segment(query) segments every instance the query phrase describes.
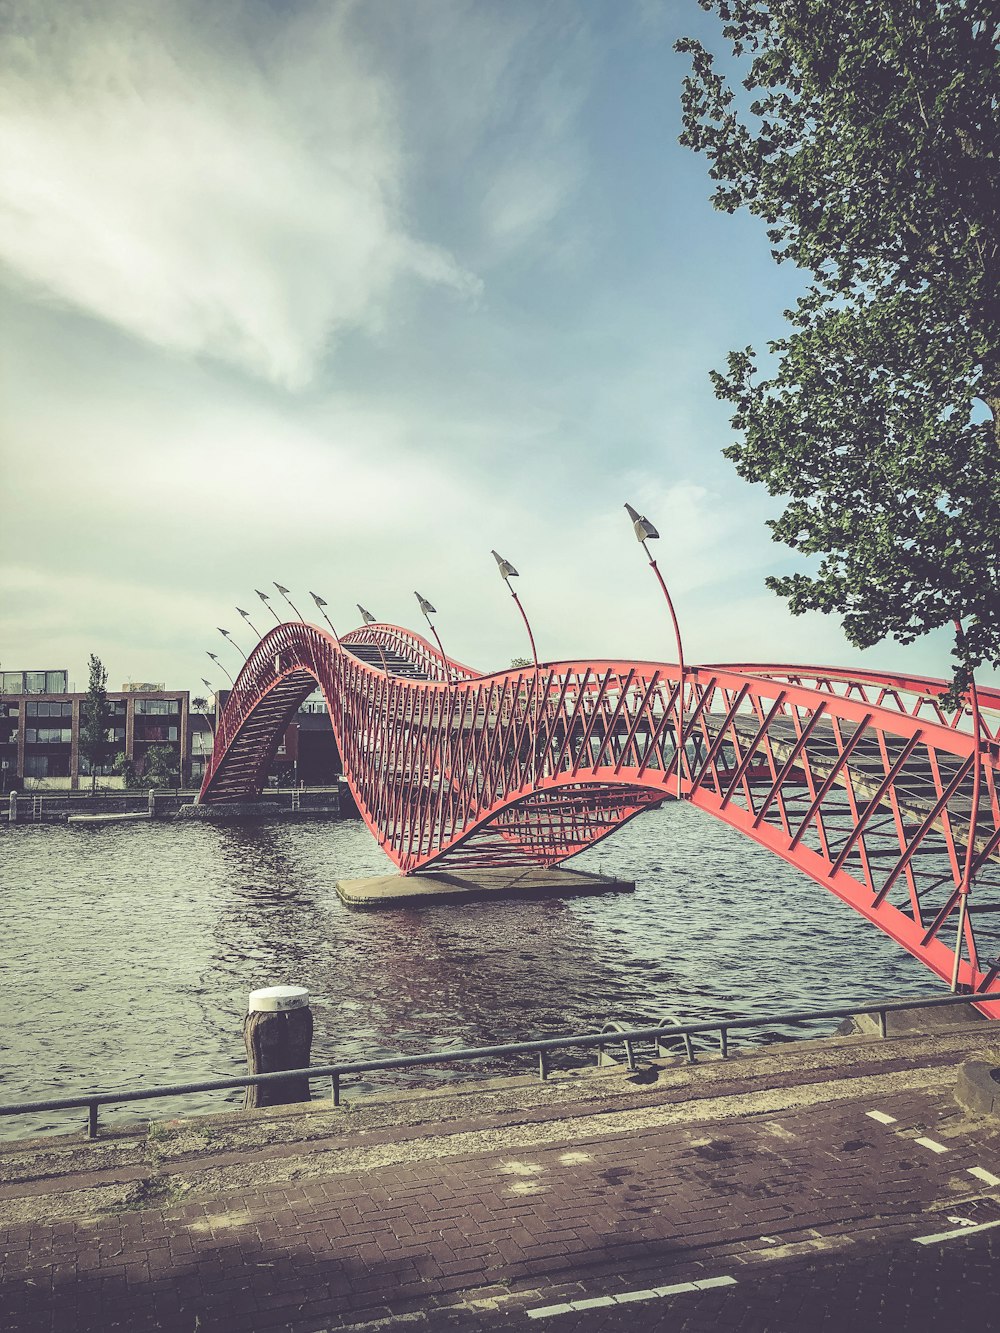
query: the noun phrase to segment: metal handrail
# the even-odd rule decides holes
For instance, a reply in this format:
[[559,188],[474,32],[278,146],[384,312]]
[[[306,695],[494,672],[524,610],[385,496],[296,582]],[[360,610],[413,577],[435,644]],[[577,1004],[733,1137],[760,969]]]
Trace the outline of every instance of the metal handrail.
[[671,1023],[623,1030],[594,1032],[489,1046],[358,1061],[344,1061],[298,1069],[120,1091],[100,1091],[74,1096],[0,1105],[0,1115],[5,1116],[52,1110],[88,1108],[88,1137],[97,1137],[98,1107],[198,1092],[238,1089],[296,1078],[330,1078],[333,1104],[340,1105],[340,1079],[345,1075],[467,1061],[526,1053],[539,1054],[539,1077],[545,1079],[548,1071],[547,1053],[560,1049],[601,1047],[615,1040],[633,1042],[666,1035],[687,1037],[697,1034],[718,1032],[720,1059],[728,1058],[728,1032],[733,1029],[769,1026],[778,1023],[796,1023],[874,1013],[879,1017],[879,1037],[886,1038],[886,1014],[916,1008],[942,1007],[961,1003],[981,1005],[1000,1002],[1000,995],[966,994],[895,1001],[875,1000],[854,1006],[719,1019],[682,1024]]

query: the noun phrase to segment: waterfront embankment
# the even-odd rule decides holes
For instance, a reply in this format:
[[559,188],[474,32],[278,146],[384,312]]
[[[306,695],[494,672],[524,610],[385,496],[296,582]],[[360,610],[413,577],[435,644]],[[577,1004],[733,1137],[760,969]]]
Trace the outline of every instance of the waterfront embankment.
[[200,806],[196,804],[199,791],[182,789],[72,791],[67,789],[39,789],[27,792],[11,792],[4,795],[0,813],[3,824],[12,826],[74,824],[122,822],[126,819],[191,817],[222,822],[235,820],[247,823],[294,819],[330,819],[357,813],[346,783],[332,786],[305,788],[268,789],[261,800],[241,803],[236,806]]
[[968,1059],[997,1059],[1000,1031],[990,1022],[954,1020],[956,1026],[900,1032],[881,1041],[865,1034],[773,1046],[730,1059],[557,1073],[544,1083],[524,1076],[439,1089],[258,1112],[163,1120],[88,1142],[69,1137],[16,1142],[4,1149],[0,1212],[6,1242],[2,1294],[4,1327],[14,1333],[46,1328],[176,1330],[375,1328],[383,1321],[429,1328],[627,1329],[636,1327],[772,1329],[942,1327],[961,1290],[961,1314],[985,1328],[995,1301],[1000,1234],[1000,1122],[966,1112],[953,1096],[959,1070]]

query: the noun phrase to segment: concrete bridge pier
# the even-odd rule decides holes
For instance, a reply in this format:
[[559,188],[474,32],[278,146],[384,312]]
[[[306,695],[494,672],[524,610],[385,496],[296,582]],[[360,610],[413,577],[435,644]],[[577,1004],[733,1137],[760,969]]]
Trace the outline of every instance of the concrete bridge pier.
[[364,909],[381,909],[411,905],[416,902],[433,903],[497,898],[520,899],[575,896],[611,892],[632,892],[635,886],[634,882],[560,867],[530,867],[518,867],[466,869],[459,872],[429,871],[406,876],[400,874],[337,881],[336,891],[346,905]]

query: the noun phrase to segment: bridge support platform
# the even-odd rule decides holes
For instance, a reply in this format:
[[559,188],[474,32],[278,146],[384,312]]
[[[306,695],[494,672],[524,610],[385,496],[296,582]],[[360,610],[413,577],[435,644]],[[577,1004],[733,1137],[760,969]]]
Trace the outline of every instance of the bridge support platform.
[[338,881],[335,888],[339,896],[348,906],[366,909],[383,909],[414,904],[497,898],[520,899],[575,896],[611,892],[632,892],[635,882],[563,868],[528,867],[524,868],[486,868],[455,872],[429,872],[410,875],[391,875]]

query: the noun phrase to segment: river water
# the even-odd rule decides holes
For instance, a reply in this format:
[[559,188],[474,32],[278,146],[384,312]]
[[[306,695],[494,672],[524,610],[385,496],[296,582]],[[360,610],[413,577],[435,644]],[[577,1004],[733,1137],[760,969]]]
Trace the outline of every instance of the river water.
[[[349,910],[336,898],[335,880],[392,870],[361,821],[224,827],[183,821],[84,829],[61,826],[0,826],[4,1019],[0,1035],[0,1103],[236,1075],[246,1070],[241,1025],[249,991],[282,982],[308,986],[314,1015],[313,1063],[592,1031],[607,1019],[651,1021],[668,1012],[687,1019],[832,1006],[878,997],[942,993],[941,982],[838,900],[739,834],[685,803],[645,813],[570,865],[636,880],[636,893],[538,902],[477,902],[368,913]],[[101,1111],[118,1121],[226,1109],[243,1095],[215,1092]],[[0,1137],[79,1129],[87,1113],[75,1111],[0,1118]],[[366,1088],[470,1076],[468,1067],[382,1075]],[[792,1035],[775,1027],[770,1040]]]

